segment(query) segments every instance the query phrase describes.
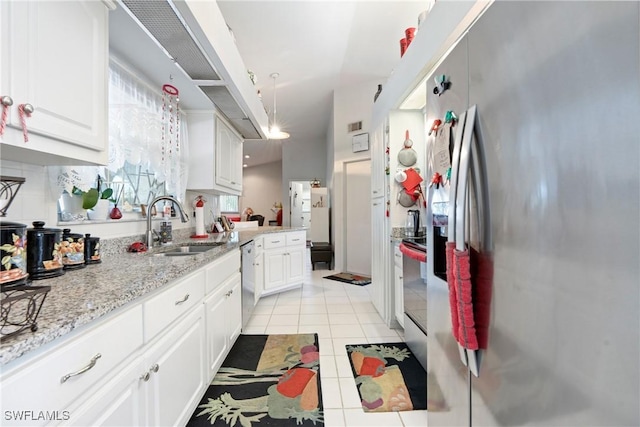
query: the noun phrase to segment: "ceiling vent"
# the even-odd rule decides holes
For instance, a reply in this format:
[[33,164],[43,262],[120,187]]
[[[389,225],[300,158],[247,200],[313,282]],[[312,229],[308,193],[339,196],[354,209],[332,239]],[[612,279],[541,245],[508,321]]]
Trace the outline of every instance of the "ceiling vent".
[[348,131],[349,133],[362,130],[362,121],[357,121],[359,122],[356,122],[348,124]]
[[177,14],[172,5],[166,1],[136,0],[122,0],[122,2],[147,31],[162,47],[167,53],[186,73],[192,80],[220,80],[219,76],[201,50],[182,20]]

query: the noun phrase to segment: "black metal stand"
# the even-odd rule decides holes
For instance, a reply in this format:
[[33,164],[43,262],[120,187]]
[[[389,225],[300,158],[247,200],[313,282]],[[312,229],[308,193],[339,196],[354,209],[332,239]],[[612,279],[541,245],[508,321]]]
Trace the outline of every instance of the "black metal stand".
[[50,286],[35,286],[21,285],[1,289],[0,334],[3,338],[17,334],[28,328],[34,333],[38,328],[36,320],[47,294],[51,288]]
[[0,216],[5,217],[7,210],[11,204],[21,185],[25,182],[25,178],[20,177],[0,176],[0,200],[8,200],[7,203],[0,207]]

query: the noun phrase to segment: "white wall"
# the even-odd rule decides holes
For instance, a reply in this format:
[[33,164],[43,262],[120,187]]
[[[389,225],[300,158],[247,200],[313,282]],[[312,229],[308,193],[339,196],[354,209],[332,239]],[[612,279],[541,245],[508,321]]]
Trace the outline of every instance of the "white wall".
[[[333,111],[333,163],[331,184],[332,204],[332,240],[334,244],[335,258],[335,269],[340,271],[344,270],[345,262],[345,194],[344,163],[359,160],[370,159],[370,150],[356,153],[352,153],[352,136],[361,133],[368,132],[370,137],[372,133],[371,124],[373,97],[377,89],[377,85],[384,82],[379,79],[373,79],[364,83],[334,90]],[[357,121],[363,121],[363,129],[349,134],[347,124]],[[370,206],[366,206],[367,212],[371,211]]]
[[256,215],[262,215],[266,218],[264,225],[268,225],[268,220],[276,220],[276,213],[271,210],[275,203],[284,203],[282,195],[282,162],[279,161],[252,167],[244,168],[243,179],[243,191],[239,201],[240,213],[246,208],[251,207]]
[[398,193],[404,189],[401,184],[397,183],[394,178],[397,171],[409,169],[402,165],[398,161],[398,153],[404,149],[405,131],[410,130],[410,138],[413,142],[412,149],[416,151],[417,157],[417,163],[410,167],[420,170],[420,175],[423,179],[422,186],[423,192],[426,196],[429,181],[431,177],[425,176],[426,168],[426,138],[427,132],[425,128],[424,112],[420,110],[392,110],[389,115],[389,138],[390,158],[389,162],[390,170],[390,219],[391,227],[404,227],[406,222],[406,216],[409,209],[421,211],[421,224],[424,225],[426,210],[422,199],[412,207],[404,207],[397,202]]

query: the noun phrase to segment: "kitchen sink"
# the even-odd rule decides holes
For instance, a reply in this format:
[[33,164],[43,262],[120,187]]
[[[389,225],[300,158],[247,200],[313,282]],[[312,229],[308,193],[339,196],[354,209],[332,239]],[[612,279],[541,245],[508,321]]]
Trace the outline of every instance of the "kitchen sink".
[[193,256],[210,250],[218,246],[224,245],[224,242],[215,242],[217,243],[196,244],[192,244],[182,245],[178,247],[168,250],[164,252],[152,254],[155,256],[166,256],[171,257],[178,256]]

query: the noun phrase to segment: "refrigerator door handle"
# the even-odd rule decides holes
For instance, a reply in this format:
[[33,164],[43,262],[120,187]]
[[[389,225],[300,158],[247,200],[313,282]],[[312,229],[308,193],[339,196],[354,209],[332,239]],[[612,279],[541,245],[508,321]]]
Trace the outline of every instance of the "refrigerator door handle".
[[[477,117],[477,108],[474,104],[468,111],[465,124],[460,156],[460,163],[457,178],[455,225],[455,235],[456,249],[462,251],[466,249],[466,220],[470,210],[468,204],[470,195],[469,179],[473,184],[473,191],[476,201],[479,232],[479,250],[486,253],[491,247],[491,229],[487,178],[485,166],[482,136],[480,128],[476,123]],[[482,350],[465,349],[467,364],[472,374],[479,377],[480,368],[483,352]]]
[[[459,128],[455,138],[454,143],[450,182],[449,206],[448,219],[448,242],[455,243],[456,239],[456,201],[458,186],[458,177],[461,149],[466,120],[467,113],[466,111],[461,114],[458,124]],[[458,351],[461,362],[466,366],[468,366],[466,351],[462,345],[458,342]],[[452,268],[452,266],[448,266],[448,268]]]
[[[483,191],[476,191],[485,184],[480,183],[480,168],[478,154],[478,141],[475,129],[476,112],[477,108],[474,104],[467,112],[460,152],[460,159],[457,177],[457,185],[455,207],[455,236],[456,250],[461,251],[467,250],[466,232],[467,228],[467,216],[469,212],[469,206],[468,202],[471,196],[470,191],[469,181],[473,180],[478,211],[478,215],[482,216],[480,212],[485,206],[485,200],[482,195]],[[481,354],[481,350],[474,350],[464,348],[465,358],[470,371],[477,377],[479,376]],[[479,218],[481,238],[486,228]]]

